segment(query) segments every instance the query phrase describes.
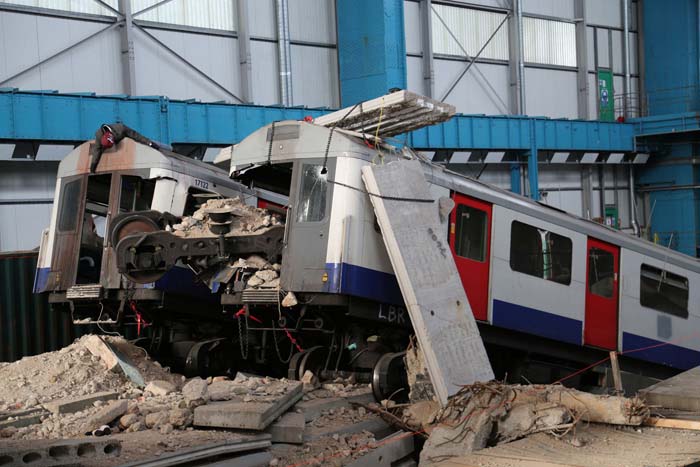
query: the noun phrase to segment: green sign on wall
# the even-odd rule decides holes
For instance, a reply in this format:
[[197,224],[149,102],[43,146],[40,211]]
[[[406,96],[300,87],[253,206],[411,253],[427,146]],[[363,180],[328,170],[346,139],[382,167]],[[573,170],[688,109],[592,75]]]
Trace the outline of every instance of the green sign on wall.
[[597,73],[598,83],[598,98],[599,120],[604,121],[614,121],[615,119],[614,100],[613,75],[610,70],[601,70],[599,69]]

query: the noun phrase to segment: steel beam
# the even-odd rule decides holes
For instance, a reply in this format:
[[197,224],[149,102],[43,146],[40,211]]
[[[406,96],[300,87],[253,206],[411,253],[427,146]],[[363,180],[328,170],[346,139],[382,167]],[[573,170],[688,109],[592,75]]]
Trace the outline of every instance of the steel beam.
[[577,63],[577,75],[578,91],[577,95],[578,101],[578,117],[582,119],[589,119],[589,95],[590,91],[588,83],[588,49],[586,9],[586,0],[574,0],[574,11],[576,22],[575,26]]
[[[0,90],[0,140],[31,140],[49,142],[79,142],[91,138],[98,125],[107,121],[121,121],[153,139],[166,143],[225,145],[236,143],[256,129],[270,122],[288,119],[300,120],[308,115],[314,117],[330,112],[326,109],[312,109],[175,101],[162,97],[101,96],[17,91],[6,88]],[[539,151],[631,152],[635,150],[634,139],[638,124],[557,119],[497,116],[457,115],[447,122],[412,132],[406,142],[418,150],[462,150],[473,149],[527,152],[534,148]]]
[[248,11],[248,0],[236,0],[235,4],[237,15],[237,37],[239,56],[239,61],[241,81],[241,96],[244,101],[249,103],[253,102],[252,77],[252,59],[250,49],[249,18]]
[[433,54],[432,31],[432,0],[420,0],[421,41],[422,45],[422,64],[424,88],[425,94],[429,97],[434,97],[435,93],[434,61]]
[[135,59],[134,43],[133,36],[133,28],[131,8],[131,0],[119,0],[119,10],[124,19],[121,34],[121,53],[123,80],[124,90],[126,94],[133,95],[137,94],[136,80]]

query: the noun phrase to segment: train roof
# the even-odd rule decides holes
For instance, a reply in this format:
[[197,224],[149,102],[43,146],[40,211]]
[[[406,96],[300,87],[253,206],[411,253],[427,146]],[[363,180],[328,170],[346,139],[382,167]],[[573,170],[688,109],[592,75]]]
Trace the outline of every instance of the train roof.
[[583,218],[500,188],[490,185],[450,170],[426,160],[422,160],[425,175],[429,182],[505,207],[542,220],[648,256],[652,257],[661,261],[691,270],[700,273],[700,261],[692,257],[668,248],[606,226],[588,219]]
[[[528,198],[457,173],[419,157],[424,167],[424,172],[429,182],[505,207],[542,220],[654,258],[681,267],[700,273],[700,261],[682,253],[566,212]],[[333,137],[329,138],[329,128],[305,122],[293,121],[276,122],[273,141],[271,145],[272,124],[260,128],[233,148],[231,171],[242,165],[259,164],[267,160],[280,162],[296,159],[316,159],[324,156],[328,146],[328,158],[348,157],[372,160],[375,156],[374,150],[366,145],[361,134],[335,128]],[[391,156],[396,158],[400,154],[396,151]]]
[[[163,149],[158,150],[125,137],[112,148],[104,151],[96,173],[102,173],[123,170],[140,170],[161,169],[183,174],[228,185],[239,185],[238,183],[230,179],[227,172],[210,164],[183,156]],[[60,178],[89,173],[90,161],[89,149],[93,141],[89,140],[77,147],[63,159],[59,165],[58,174]]]

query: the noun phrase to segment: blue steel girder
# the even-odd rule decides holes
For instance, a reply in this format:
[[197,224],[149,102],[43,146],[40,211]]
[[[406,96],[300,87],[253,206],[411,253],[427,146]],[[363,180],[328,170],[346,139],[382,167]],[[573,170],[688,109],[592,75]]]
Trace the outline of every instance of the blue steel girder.
[[[96,96],[89,94],[64,94],[0,89],[0,140],[29,140],[49,142],[80,142],[91,138],[101,123],[118,121],[127,124],[152,139],[166,143],[217,145],[227,145],[236,143],[260,127],[271,122],[289,119],[300,120],[307,116],[317,117],[330,109],[314,109],[169,100],[163,97]],[[534,147],[538,150],[575,151],[628,152],[634,150],[635,124],[514,116],[457,115],[450,121],[416,131],[409,135],[408,142],[414,148],[424,150],[452,149],[515,150],[529,151]]]
[[700,112],[682,112],[684,113],[667,114],[663,115],[643,117],[629,120],[635,127],[635,135],[639,137],[660,136],[674,134],[678,134],[684,132],[691,132],[700,130]]

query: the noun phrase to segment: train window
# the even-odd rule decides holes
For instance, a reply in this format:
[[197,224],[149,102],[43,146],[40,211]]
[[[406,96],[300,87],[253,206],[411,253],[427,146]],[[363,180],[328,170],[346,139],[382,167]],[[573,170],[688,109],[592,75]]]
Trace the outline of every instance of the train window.
[[327,191],[327,174],[322,174],[323,167],[320,165],[302,164],[301,184],[297,215],[297,222],[316,222],[321,221],[325,218]]
[[592,248],[589,250],[588,263],[588,284],[589,292],[596,295],[607,298],[612,298],[614,294],[614,277],[615,273],[614,266],[615,261],[613,253],[597,248]]
[[486,212],[472,207],[460,204],[457,208],[456,217],[455,251],[458,256],[482,262],[485,260],[486,252],[487,218]]
[[119,212],[129,212],[146,210],[150,210],[153,198],[155,187],[155,180],[143,179],[137,176],[123,175],[121,179],[120,208],[119,206]]
[[683,318],[688,318],[688,309],[689,287],[688,279],[684,277],[656,267],[650,266],[646,264],[642,264],[641,269],[640,292],[640,305]]
[[511,228],[510,264],[512,270],[569,286],[571,280],[572,243],[569,238],[517,221],[512,221]]
[[58,220],[58,230],[64,232],[75,230],[78,217],[80,198],[81,180],[75,180],[67,183],[63,188],[61,195],[61,205]]

